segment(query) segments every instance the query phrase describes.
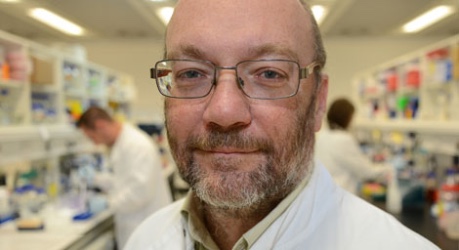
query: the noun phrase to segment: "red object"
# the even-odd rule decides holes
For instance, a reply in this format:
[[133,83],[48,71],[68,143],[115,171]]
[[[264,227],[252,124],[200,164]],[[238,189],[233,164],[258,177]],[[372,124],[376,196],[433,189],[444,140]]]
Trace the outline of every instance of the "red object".
[[427,53],[427,57],[434,60],[437,59],[441,59],[447,57],[449,53],[448,49],[444,48],[440,49],[438,49]]
[[396,74],[391,74],[387,76],[387,90],[390,91],[396,91],[398,86],[398,78]]
[[427,202],[431,203],[429,204],[436,203],[438,200],[438,191],[435,189],[428,189],[426,193],[426,198]]
[[0,75],[2,79],[7,80],[11,79],[10,78],[10,68],[8,64],[7,63],[3,63],[2,67],[1,68],[1,75]]
[[453,192],[459,192],[459,185],[449,185],[446,184],[442,185],[441,189],[442,191]]
[[416,87],[417,89],[420,85],[420,71],[416,69],[414,69],[409,71],[408,70],[406,82],[407,86]]

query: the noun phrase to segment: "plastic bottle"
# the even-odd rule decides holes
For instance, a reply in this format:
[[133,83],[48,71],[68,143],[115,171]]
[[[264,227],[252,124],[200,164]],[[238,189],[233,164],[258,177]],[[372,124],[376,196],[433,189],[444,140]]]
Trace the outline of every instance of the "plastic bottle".
[[9,80],[10,78],[10,67],[9,65],[6,61],[2,63],[1,68],[1,75],[3,80]]
[[9,89],[0,87],[0,126],[3,125],[9,125],[10,123],[10,118],[9,107],[8,109],[9,104],[7,103],[9,98]]
[[16,188],[16,189],[13,195],[14,202],[19,213],[19,218],[16,222],[17,230],[40,230],[44,228],[44,221],[40,213],[42,209],[46,202],[46,195],[43,189],[35,187],[34,185],[29,184]]
[[402,209],[402,196],[398,181],[397,170],[393,168],[393,172],[391,173],[388,185],[387,194],[386,208],[388,212],[395,214],[401,213]]
[[[440,188],[440,192],[438,206],[439,217],[438,220],[438,225],[441,229],[445,231],[446,235],[450,238],[455,240],[459,239],[459,169],[456,169],[454,166],[446,170],[445,179]],[[458,160],[457,157],[452,158],[455,164]]]
[[1,224],[12,219],[14,219],[14,215],[12,207],[10,203],[10,194],[7,188],[6,187],[6,176],[4,175],[0,175],[0,224]]
[[431,156],[429,159],[428,166],[429,169],[426,178],[426,199],[428,203],[432,204],[436,202],[438,198],[437,180],[437,176],[436,172],[437,168],[437,161],[435,156]]
[[452,168],[446,170],[445,176],[445,180],[442,184],[440,188],[440,198],[442,205],[442,212],[446,213],[454,211],[459,210],[459,184],[458,180],[459,174],[459,170]]

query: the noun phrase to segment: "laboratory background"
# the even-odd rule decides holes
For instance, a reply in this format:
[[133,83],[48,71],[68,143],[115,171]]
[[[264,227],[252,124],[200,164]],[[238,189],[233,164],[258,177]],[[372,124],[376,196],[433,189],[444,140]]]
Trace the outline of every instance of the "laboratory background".
[[[187,191],[187,184],[180,179],[171,158],[163,126],[163,99],[149,75],[150,69],[163,56],[165,28],[176,1],[172,0],[0,0],[0,250],[44,249],[114,249],[113,210],[104,199],[104,193],[90,187],[84,175],[103,169],[108,149],[91,143],[74,124],[88,107],[96,105],[105,109],[118,120],[131,123],[144,131],[157,146],[163,175],[170,187],[174,199],[180,199]],[[408,227],[422,235],[443,249],[459,249],[459,0],[308,0],[319,23],[328,57],[325,71],[329,76],[329,104],[338,98],[346,98],[354,104],[355,110],[349,130],[371,168],[383,163],[391,169],[383,178],[365,178],[358,181],[356,195],[390,213]],[[322,130],[329,129],[324,120]]]

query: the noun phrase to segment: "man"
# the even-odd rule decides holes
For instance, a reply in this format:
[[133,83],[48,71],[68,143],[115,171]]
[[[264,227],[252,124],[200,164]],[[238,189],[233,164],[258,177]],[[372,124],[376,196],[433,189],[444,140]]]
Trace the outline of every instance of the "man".
[[313,164],[314,132],[319,130],[325,109],[328,81],[320,72],[325,63],[325,55],[317,26],[308,7],[304,8],[299,0],[179,0],[167,30],[165,61],[158,62],[152,72],[161,93],[166,96],[165,114],[169,143],[180,173],[191,186],[191,191],[186,198],[158,212],[139,226],[127,244],[127,250],[154,249],[395,249],[437,249],[434,245],[401,225],[392,217],[336,186],[323,166]]
[[98,107],[91,107],[86,110],[77,123],[78,127],[96,144],[104,144],[110,148],[110,153],[108,163],[114,173],[100,173],[94,176],[93,183],[109,194],[109,204],[115,211],[114,217],[115,221],[116,243],[121,250],[128,238],[138,224],[154,212],[171,203],[172,199],[168,185],[162,173],[160,157],[156,147],[146,133],[128,124],[116,121],[104,110]]
[[361,150],[358,142],[353,135],[349,132],[351,123],[355,113],[355,107],[347,98],[338,98],[332,102],[328,109],[326,118],[328,125],[328,129],[322,129],[316,136],[315,149],[314,153],[317,160],[321,161],[330,173],[336,183],[342,188],[357,195],[359,194],[359,187],[363,181],[371,179],[379,179],[383,180],[391,175],[392,168],[389,164],[383,163],[372,163],[368,157]]

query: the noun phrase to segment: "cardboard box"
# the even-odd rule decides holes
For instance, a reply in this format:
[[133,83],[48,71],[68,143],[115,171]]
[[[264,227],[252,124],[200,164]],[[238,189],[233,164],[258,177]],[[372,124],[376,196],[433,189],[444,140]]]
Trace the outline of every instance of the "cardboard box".
[[33,57],[31,58],[32,64],[32,72],[30,76],[30,82],[33,84],[53,84],[54,81],[53,76],[54,71],[53,70],[53,63],[39,58]]

